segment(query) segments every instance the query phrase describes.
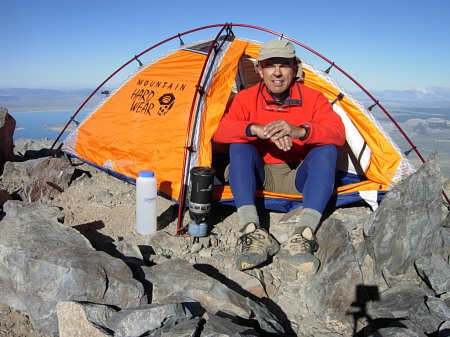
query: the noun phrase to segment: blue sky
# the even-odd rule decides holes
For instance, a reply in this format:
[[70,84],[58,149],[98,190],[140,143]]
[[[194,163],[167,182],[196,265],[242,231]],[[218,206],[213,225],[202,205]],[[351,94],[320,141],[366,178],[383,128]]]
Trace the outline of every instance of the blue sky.
[[[174,35],[199,27],[229,22],[263,27],[290,37],[319,52],[342,68],[369,90],[401,89],[415,87],[450,87],[450,0],[369,0],[258,1],[168,0],[132,0],[124,1],[108,0],[0,0],[0,11],[2,19],[2,28],[0,32],[0,88],[10,87],[29,88],[94,88],[125,62],[154,44]],[[274,37],[263,32],[246,29],[235,29],[235,35],[266,41]],[[218,29],[211,29],[183,39],[188,42],[217,35]],[[309,62],[321,67],[326,67],[310,53],[297,49],[300,56]],[[153,55],[144,55],[142,61],[149,61]]]

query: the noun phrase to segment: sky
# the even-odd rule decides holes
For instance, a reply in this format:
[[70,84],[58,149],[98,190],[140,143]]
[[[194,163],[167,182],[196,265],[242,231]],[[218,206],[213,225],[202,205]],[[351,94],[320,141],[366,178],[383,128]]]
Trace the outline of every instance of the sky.
[[[228,0],[224,1],[204,0],[38,0],[0,0],[0,11],[2,22],[0,33],[0,88],[41,88],[62,89],[95,88],[123,64],[153,45],[172,36],[201,27],[229,23],[261,27],[287,36],[307,46],[336,64],[368,90],[406,89],[428,87],[450,87],[450,0],[340,0],[309,0],[276,1]],[[236,27],[232,30],[235,35],[265,41],[276,37],[261,30]],[[297,47],[297,54],[306,61],[324,69],[329,65],[303,48]],[[212,28],[182,37],[185,43],[215,36],[220,29]],[[131,73],[139,65],[133,63],[107,84],[115,85],[120,78]],[[168,49],[157,49],[152,53],[143,55],[141,61],[146,62]]]

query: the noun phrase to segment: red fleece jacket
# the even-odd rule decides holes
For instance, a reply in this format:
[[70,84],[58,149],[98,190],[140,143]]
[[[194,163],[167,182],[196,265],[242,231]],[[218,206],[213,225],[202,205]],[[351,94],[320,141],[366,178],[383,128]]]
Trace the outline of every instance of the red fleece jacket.
[[[296,82],[291,85],[289,100],[301,100],[301,104],[283,105],[281,109],[277,111],[277,104],[273,102],[267,102],[265,98],[271,98],[262,82],[238,93],[234,98],[222,119],[214,136],[213,140],[217,143],[243,143],[250,142],[255,145],[263,161],[268,164],[287,163],[297,163],[304,159],[309,150],[316,146],[331,144],[342,146],[345,142],[345,128],[339,115],[333,111],[332,106],[323,94],[300,83]],[[303,141],[296,139],[292,139],[293,143],[291,150],[285,152],[281,150],[271,141],[247,136],[246,129],[251,124],[259,124],[263,125],[276,120],[284,120],[296,126],[305,125],[310,127],[309,136]]]

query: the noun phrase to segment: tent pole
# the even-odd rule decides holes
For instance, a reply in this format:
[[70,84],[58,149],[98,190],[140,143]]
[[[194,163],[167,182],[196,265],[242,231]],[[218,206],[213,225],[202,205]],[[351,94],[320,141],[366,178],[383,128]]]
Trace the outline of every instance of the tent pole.
[[195,92],[190,111],[189,116],[185,141],[182,172],[180,192],[178,201],[179,205],[178,211],[176,231],[176,235],[180,235],[185,229],[182,225],[186,199],[186,192],[189,182],[187,181],[190,173],[190,164],[188,160],[190,152],[195,151],[192,146],[192,137],[194,136],[193,121],[195,117],[196,107],[198,106],[198,102],[202,99],[204,92],[204,86],[201,82],[204,76],[206,70],[206,66],[219,39],[225,29],[228,30],[229,24],[222,26],[222,27],[212,42],[206,58],[196,86],[196,92]]
[[[231,29],[232,26],[259,30],[279,37],[288,40],[306,50],[314,54],[329,64],[340,72],[358,87],[377,105],[396,127],[411,146],[421,161],[425,164],[425,161],[418,149],[400,126],[384,107],[358,82],[341,68],[321,54],[309,47],[297,41],[282,34],[263,28],[244,24],[227,23],[223,24],[215,24],[201,27],[177,34],[151,46],[142,52],[132,57],[109,76],[92,92],[80,106],[69,120],[52,145],[52,150],[70,124],[93,96],[113,77],[119,72],[131,63],[137,60],[141,56],[161,45],[174,39],[181,39],[181,36],[208,29],[221,27],[220,31],[213,43],[207,58],[208,59],[214,47],[215,43],[222,33],[224,29]],[[183,163],[182,178],[182,183],[179,198],[178,200],[179,204],[177,226],[177,234],[182,230],[181,226],[185,204],[186,185],[185,181],[187,172],[185,171],[187,163],[188,154],[190,150],[188,145],[190,140],[189,134],[196,100],[194,100],[190,112],[188,133],[186,135],[186,139],[185,154]],[[450,205],[449,199],[445,192],[446,191],[442,191],[443,195],[447,202],[447,205]],[[199,80],[199,85],[205,69],[206,61]],[[198,89],[195,94],[195,97],[200,94]]]

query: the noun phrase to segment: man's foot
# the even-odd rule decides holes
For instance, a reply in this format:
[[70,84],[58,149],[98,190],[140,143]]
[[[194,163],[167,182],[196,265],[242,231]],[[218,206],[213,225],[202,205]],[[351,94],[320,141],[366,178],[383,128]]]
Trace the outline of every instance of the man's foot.
[[269,257],[275,255],[279,249],[279,245],[277,241],[271,237],[271,235],[266,231],[251,224],[254,227],[248,226],[246,227],[251,229],[251,231],[247,230],[238,240],[237,245],[241,253],[238,257],[236,263],[237,269],[242,270],[250,269],[258,266],[267,261]]
[[303,273],[308,274],[312,274],[316,273],[320,265],[319,259],[312,254],[317,251],[319,247],[317,240],[310,227],[300,227],[300,234],[294,234],[283,244],[281,249],[277,256],[280,259],[282,259],[294,266]]

